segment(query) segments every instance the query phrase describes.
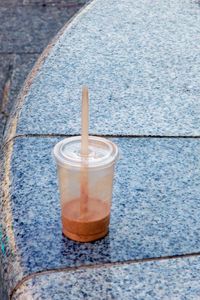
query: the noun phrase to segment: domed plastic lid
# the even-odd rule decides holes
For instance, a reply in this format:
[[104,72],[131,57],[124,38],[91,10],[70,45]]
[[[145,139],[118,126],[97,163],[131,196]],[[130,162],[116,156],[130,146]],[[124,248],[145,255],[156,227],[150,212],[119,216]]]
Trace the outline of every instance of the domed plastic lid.
[[88,168],[103,167],[114,163],[118,156],[118,149],[116,145],[110,141],[104,138],[99,137],[89,136],[89,152],[87,156],[81,155],[81,136],[76,136],[78,137],[73,137],[67,138],[56,144],[54,148],[53,153],[57,163],[67,167],[76,167],[80,168],[83,164],[87,164]]

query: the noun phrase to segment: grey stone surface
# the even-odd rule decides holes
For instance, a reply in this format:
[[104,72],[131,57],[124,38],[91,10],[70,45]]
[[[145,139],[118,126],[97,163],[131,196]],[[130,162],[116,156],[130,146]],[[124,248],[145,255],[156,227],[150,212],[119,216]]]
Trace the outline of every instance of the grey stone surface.
[[[50,41],[57,31],[86,1],[58,1],[55,3],[49,3],[57,7],[41,7],[43,4],[41,0],[40,3],[32,1],[23,4],[22,1],[8,0],[0,2],[0,16],[1,20],[0,29],[0,38],[1,42],[0,47],[0,112],[3,112],[4,116],[1,116],[0,132],[1,138],[5,123],[5,116],[9,116],[13,106],[15,105],[18,94],[22,86],[24,81],[31,69],[39,54]],[[60,6],[65,4],[69,7],[62,7]],[[43,3],[48,5],[48,1]],[[27,5],[32,5],[28,7]]]
[[[34,299],[65,299],[66,293],[73,299],[80,299],[80,295],[89,299],[99,294],[106,299],[122,298],[133,299],[134,295],[140,299],[198,299],[200,294],[199,287],[199,257],[155,262],[156,258],[200,253],[200,223],[199,219],[200,199],[199,193],[200,179],[200,139],[171,139],[127,138],[113,139],[120,147],[120,159],[117,165],[113,197],[112,214],[109,234],[103,239],[93,243],[80,244],[63,237],[61,232],[59,196],[56,178],[56,171],[51,154],[52,148],[60,138],[54,138],[48,133],[80,133],[80,86],[87,83],[91,91],[91,132],[109,134],[141,134],[194,135],[200,132],[199,82],[199,48],[198,43],[199,29],[198,22],[200,17],[198,2],[186,0],[180,1],[133,1],[95,0],[65,31],[51,51],[40,71],[36,74],[23,106],[17,129],[17,134],[49,134],[46,138],[27,137],[12,139],[4,148],[4,157],[0,161],[1,192],[0,211],[0,261],[2,273],[0,295],[11,294],[15,286],[28,275],[35,276],[20,287],[15,296],[22,300],[30,296]],[[68,8],[62,10],[61,16],[50,0],[45,2],[47,6],[40,4],[36,12],[36,4],[23,0],[23,6],[15,8],[0,8],[2,43],[0,51],[26,53],[25,57],[14,54],[12,78],[14,83],[8,94],[13,98],[25,76],[21,72],[21,65],[30,68],[35,58],[28,52],[41,51],[45,44],[44,38],[49,39],[47,24],[52,28],[52,35],[57,29],[57,18],[64,20],[64,13],[70,15]],[[51,270],[68,267],[68,273],[62,272],[54,274],[39,275],[40,271]],[[130,264],[124,262],[149,258],[155,261]],[[75,272],[69,267],[80,267],[84,268]],[[106,263],[117,263],[116,267],[106,265]],[[16,47],[11,47],[12,41],[16,42]],[[7,62],[3,64],[6,73]],[[16,105],[16,111],[20,109],[20,105]],[[35,41],[35,31],[38,35]],[[13,118],[13,124],[18,120]],[[94,266],[100,264],[101,268]]]
[[20,55],[15,54],[11,55],[0,55],[0,62],[1,66],[0,77],[0,86],[1,100],[0,111],[4,113],[7,117],[8,116],[16,100],[20,90],[23,85],[23,83],[34,64],[38,56],[37,54],[22,54]]
[[16,6],[14,7],[0,7],[0,38],[1,42],[0,47],[0,52],[29,53],[40,53],[48,43],[49,41],[77,10],[78,8],[74,6],[69,8],[61,9],[58,7],[27,6]]
[[28,74],[29,73],[38,57],[38,54],[15,54],[14,57],[13,67],[11,79],[11,85],[8,102],[5,108],[4,107],[5,112],[9,115],[14,104],[15,106],[16,102],[19,93]]
[[71,6],[82,5],[86,3],[88,1],[86,0],[20,0],[24,2],[22,3],[26,5],[28,4],[32,4],[43,5],[45,4],[50,5],[58,5]]
[[2,140],[5,127],[6,123],[6,118],[4,114],[0,113],[0,147],[1,149],[1,144]]
[[1,6],[14,6],[19,5],[17,6],[26,5],[41,5],[39,6],[47,5],[51,5],[58,6],[62,5],[67,6],[77,6],[85,4],[88,1],[86,0],[1,0],[0,5]]
[[10,6],[22,5],[23,4],[23,0],[1,0],[0,3],[0,7],[3,6],[5,7]]
[[13,55],[5,54],[4,55],[0,55],[0,111],[2,111],[3,107],[1,106],[4,106],[2,102],[3,102],[3,93],[5,86],[6,82],[10,76],[11,70],[10,72],[10,68],[12,68],[14,58]]
[[167,300],[171,299],[181,300],[186,299],[191,300],[195,300],[199,299],[200,293],[200,288],[199,284],[200,278],[200,257],[188,258],[168,260],[164,261],[139,263],[135,264],[128,264],[112,266],[105,266],[89,269],[84,269],[76,271],[53,273],[35,277],[24,283],[21,286],[14,295],[13,300],[22,300],[26,299],[39,300],[64,300],[62,299],[78,300],[82,299],[93,300],[123,299],[130,300]]
[[199,6],[196,2],[188,0],[178,1],[158,1],[150,2],[146,0],[138,1],[129,0],[125,1],[108,0],[103,2],[96,0],[66,29],[35,78],[24,103],[17,130],[18,134],[38,134],[57,133],[74,134],[80,132],[80,90],[82,84],[89,84],[91,99],[91,114],[90,133],[104,134],[189,135],[200,135],[200,107],[199,102],[200,62],[198,37],[200,33],[199,20],[200,22]]
[[7,119],[16,100],[19,92],[22,86],[24,81],[35,61],[38,55],[29,54],[13,55],[6,54],[4,55],[0,55],[0,144],[1,146],[2,138]]
[[82,244],[71,241],[61,235],[61,230],[59,197],[56,176],[56,170],[51,153],[53,147],[58,140],[57,138],[17,138],[14,142],[10,142],[5,149],[6,158],[2,172],[5,177],[2,183],[3,198],[1,203],[2,241],[4,250],[1,258],[8,291],[26,275],[36,272],[66,267],[149,258],[200,252],[200,223],[199,219],[200,199],[199,191],[200,179],[200,139],[132,139],[126,138],[114,139],[120,149],[120,159],[117,165],[114,187],[111,222],[109,235],[105,238],[96,242]]
[[43,6],[50,5],[59,7],[63,6],[67,7],[74,6],[81,6],[87,2],[89,0],[1,0],[0,3],[0,7],[15,6],[19,6],[26,5],[24,6],[31,5]]
[[1,270],[0,273],[0,299],[3,300],[8,300],[8,293],[4,288],[3,280],[1,274]]

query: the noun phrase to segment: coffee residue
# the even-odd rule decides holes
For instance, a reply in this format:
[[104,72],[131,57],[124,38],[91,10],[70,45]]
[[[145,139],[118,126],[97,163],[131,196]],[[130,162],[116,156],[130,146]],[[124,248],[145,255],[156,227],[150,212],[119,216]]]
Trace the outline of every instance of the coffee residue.
[[63,233],[69,238],[81,242],[87,242],[96,240],[103,237],[107,234],[108,230],[109,223],[110,217],[110,208],[108,204],[101,200],[97,199],[88,199],[87,210],[83,215],[80,211],[80,207],[81,199],[77,198],[65,203],[62,208],[62,215]]

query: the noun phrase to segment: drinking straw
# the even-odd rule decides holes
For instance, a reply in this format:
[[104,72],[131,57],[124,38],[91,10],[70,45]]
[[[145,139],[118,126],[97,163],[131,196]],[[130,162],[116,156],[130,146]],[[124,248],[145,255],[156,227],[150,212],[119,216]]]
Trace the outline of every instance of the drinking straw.
[[81,179],[81,187],[80,208],[80,212],[81,216],[84,216],[88,209],[88,168],[87,164],[88,156],[88,137],[89,117],[89,101],[88,90],[87,86],[83,86],[82,91],[82,116],[81,120],[82,124],[81,143],[81,154],[82,158]]

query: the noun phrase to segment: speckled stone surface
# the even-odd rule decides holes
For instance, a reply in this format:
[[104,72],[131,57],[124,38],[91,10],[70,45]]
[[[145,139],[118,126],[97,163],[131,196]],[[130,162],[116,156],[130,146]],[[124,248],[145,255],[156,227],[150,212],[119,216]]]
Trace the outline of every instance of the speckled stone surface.
[[200,222],[199,218],[200,200],[199,188],[200,184],[200,139],[132,139],[126,138],[114,139],[120,149],[120,159],[117,165],[114,189],[111,223],[109,235],[104,239],[92,243],[80,244],[63,237],[61,233],[59,195],[56,180],[56,171],[51,152],[54,145],[60,139],[54,138],[19,138],[14,141],[14,147],[12,151],[12,142],[8,144],[5,150],[7,157],[4,163],[4,173],[10,175],[5,175],[3,182],[3,200],[1,205],[2,225],[2,237],[1,241],[4,249],[1,259],[8,290],[10,291],[22,277],[36,272],[72,266],[90,265],[91,264],[122,261],[192,253],[200,251]]
[[[83,83],[90,86],[91,112],[90,133],[121,135],[200,135],[200,127],[199,85],[200,79],[199,32],[200,10],[199,1],[185,0],[180,1],[114,0],[101,1],[95,0],[57,37],[54,47],[49,46],[32,72],[19,99],[7,129],[4,153],[0,168],[1,197],[0,206],[0,296],[6,299],[15,291],[14,297],[18,300],[41,299],[65,299],[66,293],[73,299],[94,299],[94,293],[108,299],[122,298],[131,299],[200,299],[199,279],[200,261],[200,220],[199,216],[200,204],[200,139],[182,138],[116,138],[112,140],[120,146],[120,159],[116,168],[110,229],[109,234],[103,239],[96,242],[81,244],[69,240],[61,234],[60,207],[55,165],[51,152],[53,147],[60,139],[57,135],[66,134],[76,134],[80,132],[80,88]],[[26,25],[23,24],[24,39],[24,52],[28,51],[30,43],[26,38]],[[168,259],[176,255],[197,255],[193,258]],[[0,15],[13,14],[10,10],[1,7]],[[41,24],[45,24],[45,8],[41,8]],[[19,32],[11,32],[12,38],[16,39]],[[14,21],[20,29],[22,19]],[[24,13],[29,10],[29,5],[24,5]],[[153,262],[137,262],[149,258]],[[155,262],[160,257],[165,260]],[[2,43],[0,51],[6,45]],[[13,137],[21,134],[25,137]],[[2,26],[8,25],[3,21]]]
[[109,0],[105,1],[95,0],[84,11],[65,31],[61,36],[35,78],[26,98],[17,128],[17,134],[38,133],[60,133],[72,134],[80,132],[80,89],[82,84],[89,84],[91,100],[91,118],[90,129],[91,133],[108,134],[196,135],[200,134],[200,107],[199,102],[200,90],[199,86],[200,78],[200,48],[199,44],[200,28],[200,9],[198,1],[187,0],[175,1],[154,1],[142,0],[138,1],[130,0],[123,1]]
[[76,271],[53,273],[46,275],[41,275],[26,282],[18,290],[14,295],[13,300],[23,300],[27,299],[38,300],[61,300],[65,299],[76,300],[84,299],[93,300],[123,299],[130,300],[167,300],[171,299],[175,300],[197,300],[200,296],[200,257],[195,258],[177,259],[155,262],[150,262],[131,264],[127,264],[115,266],[99,267],[92,269],[84,269]]

